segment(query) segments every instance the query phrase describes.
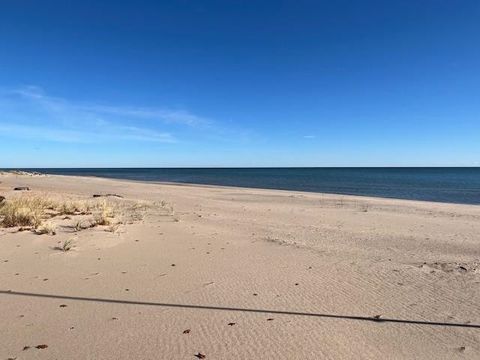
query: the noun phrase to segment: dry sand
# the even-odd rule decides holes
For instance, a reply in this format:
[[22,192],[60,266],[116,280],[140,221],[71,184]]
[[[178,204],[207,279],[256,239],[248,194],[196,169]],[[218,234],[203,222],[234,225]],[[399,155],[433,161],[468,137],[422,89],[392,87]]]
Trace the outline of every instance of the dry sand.
[[[17,232],[13,229],[0,229],[0,359],[195,359],[202,354],[211,359],[480,359],[480,207],[472,206],[269,190],[143,183],[91,178],[51,176],[0,175],[0,194],[9,198],[20,195],[12,190],[14,186],[30,186],[30,194],[54,195],[69,198],[91,198],[93,193],[116,193],[125,196],[119,202],[146,201],[149,205],[140,218],[135,218],[111,233],[101,226],[74,233],[66,224],[74,219],[59,220],[56,236],[36,235],[29,231]],[[54,250],[55,246],[69,238],[75,238],[75,247],[69,252]],[[171,204],[174,212],[166,211]]]

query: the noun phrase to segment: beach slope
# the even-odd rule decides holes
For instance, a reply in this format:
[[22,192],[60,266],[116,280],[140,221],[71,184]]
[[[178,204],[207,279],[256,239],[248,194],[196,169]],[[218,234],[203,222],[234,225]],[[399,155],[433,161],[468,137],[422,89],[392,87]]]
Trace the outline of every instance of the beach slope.
[[[270,190],[132,182],[94,178],[2,174],[0,178],[0,194],[9,202],[23,197],[49,199],[53,205],[45,207],[43,226],[55,233],[16,227],[0,228],[0,359],[197,359],[341,359],[480,359],[480,206],[473,206]],[[15,186],[31,189],[14,191]]]

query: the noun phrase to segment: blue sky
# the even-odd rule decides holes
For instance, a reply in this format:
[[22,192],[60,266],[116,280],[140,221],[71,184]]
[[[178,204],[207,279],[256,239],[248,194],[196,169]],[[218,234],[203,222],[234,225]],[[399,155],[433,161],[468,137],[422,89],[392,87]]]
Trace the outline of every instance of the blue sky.
[[0,6],[0,167],[217,166],[480,166],[480,2],[456,0],[382,1],[138,1],[52,1],[6,0]]

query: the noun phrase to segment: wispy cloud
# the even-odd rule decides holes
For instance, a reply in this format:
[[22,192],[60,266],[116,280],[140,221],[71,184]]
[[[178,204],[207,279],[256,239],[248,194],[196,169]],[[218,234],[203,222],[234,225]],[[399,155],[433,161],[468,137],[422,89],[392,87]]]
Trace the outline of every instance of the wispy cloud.
[[127,140],[149,142],[176,142],[170,133],[161,133],[132,128],[124,129],[128,131],[122,132],[117,131],[111,132],[96,132],[90,131],[70,130],[48,127],[44,127],[32,125],[26,125],[4,124],[0,122],[0,134],[5,134],[11,137],[27,139],[44,140],[48,141],[74,143],[89,143]]
[[181,127],[196,129],[209,125],[210,121],[184,110],[173,110],[169,109],[128,106],[120,106],[90,103],[82,103],[48,95],[41,88],[34,86],[26,86],[14,89],[5,89],[0,91],[0,133],[10,137],[33,138],[61,142],[80,142],[84,143],[112,141],[133,141],[164,142],[171,143],[177,140],[173,134],[165,129],[174,124]]
[[317,137],[314,135],[304,135],[303,138],[308,139],[313,139]]
[[175,110],[164,108],[134,107],[135,106],[117,106],[100,104],[82,103],[74,103],[60,98],[48,96],[41,88],[34,86],[27,86],[11,90],[10,93],[18,95],[24,98],[38,103],[53,111],[63,111],[68,110],[78,112],[88,113],[99,116],[103,114],[106,115],[114,115],[122,117],[128,117],[140,119],[148,119],[161,121],[167,123],[174,123],[193,126],[205,125],[211,123],[207,119],[200,117],[185,110]]
[[86,111],[91,111],[95,113],[117,115],[127,117],[131,117],[147,119],[155,119],[163,121],[167,123],[176,123],[191,126],[196,126],[210,123],[210,122],[186,111],[180,110],[168,110],[145,108],[123,107],[103,106],[98,105],[94,106],[85,106],[82,108]]

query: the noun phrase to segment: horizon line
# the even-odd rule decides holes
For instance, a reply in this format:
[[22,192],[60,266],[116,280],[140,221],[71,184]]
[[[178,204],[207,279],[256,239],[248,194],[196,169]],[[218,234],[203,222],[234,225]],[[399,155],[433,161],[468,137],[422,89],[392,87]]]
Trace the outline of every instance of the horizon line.
[[347,169],[360,168],[370,168],[374,169],[389,168],[439,168],[480,168],[480,165],[472,165],[468,166],[460,165],[451,165],[449,166],[150,166],[142,167],[136,166],[92,167],[0,167],[0,170],[37,170],[44,169],[42,170],[57,169],[111,169],[339,169],[343,168]]

